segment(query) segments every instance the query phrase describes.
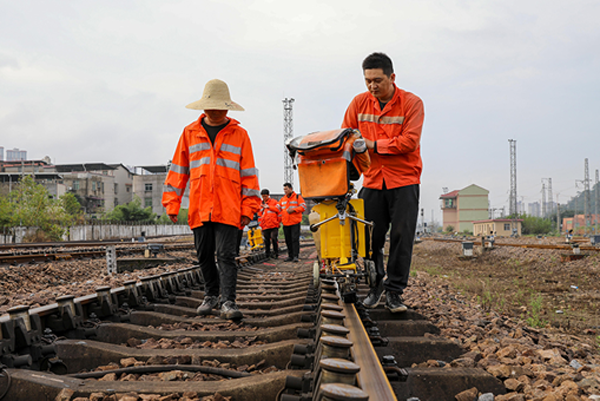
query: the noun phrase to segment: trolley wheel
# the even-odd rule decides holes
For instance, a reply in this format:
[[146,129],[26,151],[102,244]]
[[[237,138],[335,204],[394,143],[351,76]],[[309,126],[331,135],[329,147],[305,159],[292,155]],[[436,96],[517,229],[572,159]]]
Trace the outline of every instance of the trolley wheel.
[[377,273],[374,261],[370,260],[365,260],[365,265],[366,281],[370,288],[376,287],[377,283]]
[[320,280],[320,265],[318,261],[315,261],[313,265],[313,279],[314,287],[318,287]]

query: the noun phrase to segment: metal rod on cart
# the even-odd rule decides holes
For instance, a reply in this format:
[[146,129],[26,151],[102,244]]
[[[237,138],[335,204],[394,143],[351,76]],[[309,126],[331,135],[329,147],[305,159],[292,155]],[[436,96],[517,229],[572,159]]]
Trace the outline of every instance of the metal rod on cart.
[[373,226],[374,224],[373,222],[369,222],[356,217],[351,215],[348,215],[348,219],[349,218],[352,220],[357,221],[364,224],[368,226]]
[[337,218],[339,217],[336,215],[333,216],[327,219],[314,224],[310,225],[310,231],[312,232],[316,232],[319,226],[323,225],[324,224]]

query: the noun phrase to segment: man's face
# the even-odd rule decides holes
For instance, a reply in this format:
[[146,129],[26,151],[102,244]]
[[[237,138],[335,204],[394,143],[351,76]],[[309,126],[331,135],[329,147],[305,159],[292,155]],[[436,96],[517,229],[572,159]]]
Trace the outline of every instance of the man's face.
[[217,125],[224,124],[226,121],[226,116],[228,112],[228,110],[204,110],[204,112],[208,118],[208,124],[211,125]]
[[293,192],[292,188],[288,187],[289,186],[284,186],[283,188],[285,195],[289,195]]
[[393,73],[388,77],[383,71],[382,69],[366,69],[364,72],[365,82],[369,92],[377,99],[383,102],[389,101],[393,96],[395,89],[394,85],[395,79],[395,74]]
[[267,194],[263,194],[261,195],[264,202],[265,202],[269,199],[269,195]]

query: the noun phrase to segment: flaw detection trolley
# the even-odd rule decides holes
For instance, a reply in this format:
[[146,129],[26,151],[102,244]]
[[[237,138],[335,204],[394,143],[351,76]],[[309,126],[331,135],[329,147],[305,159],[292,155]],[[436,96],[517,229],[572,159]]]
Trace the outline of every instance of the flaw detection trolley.
[[366,259],[366,230],[370,230],[368,238],[372,238],[371,234],[373,223],[364,219],[364,205],[362,199],[351,198],[356,192],[351,181],[360,178],[360,174],[370,166],[370,158],[359,130],[347,129],[337,130],[316,132],[289,140],[286,144],[299,175],[301,192],[304,199],[313,200],[316,204],[309,215],[310,229],[313,233],[318,256],[313,268],[315,286],[323,278],[335,279],[339,284],[344,302],[354,304],[357,300],[357,283],[364,278],[369,286],[376,286],[376,270],[373,262]]

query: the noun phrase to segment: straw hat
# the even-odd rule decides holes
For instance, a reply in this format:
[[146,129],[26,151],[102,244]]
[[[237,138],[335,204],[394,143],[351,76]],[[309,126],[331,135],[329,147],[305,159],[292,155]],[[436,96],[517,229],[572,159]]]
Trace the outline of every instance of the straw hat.
[[223,110],[244,111],[244,108],[231,100],[230,93],[227,84],[223,81],[218,79],[214,79],[207,82],[201,99],[187,105],[185,108],[197,110]]

